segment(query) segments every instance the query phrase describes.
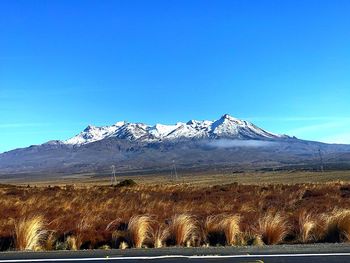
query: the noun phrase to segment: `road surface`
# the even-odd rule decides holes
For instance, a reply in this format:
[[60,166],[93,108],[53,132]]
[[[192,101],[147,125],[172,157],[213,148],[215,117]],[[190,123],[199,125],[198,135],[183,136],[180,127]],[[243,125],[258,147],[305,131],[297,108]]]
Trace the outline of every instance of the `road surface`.
[[13,251],[0,253],[0,263],[25,262],[84,262],[88,263],[105,262],[132,263],[130,262],[141,263],[149,262],[156,263],[198,263],[202,262],[207,263],[263,263],[297,263],[319,263],[350,262],[350,245],[344,244],[317,244],[315,245],[286,245],[274,246],[252,247],[221,247],[199,248],[173,248],[151,249],[106,250],[67,251],[31,252],[19,252]]

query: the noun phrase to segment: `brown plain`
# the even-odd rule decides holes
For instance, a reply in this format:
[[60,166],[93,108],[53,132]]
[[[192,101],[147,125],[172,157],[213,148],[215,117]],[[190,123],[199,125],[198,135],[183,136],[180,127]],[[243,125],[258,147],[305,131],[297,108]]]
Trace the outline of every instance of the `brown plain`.
[[132,187],[117,187],[108,185],[108,177],[98,182],[96,178],[91,177],[83,183],[71,179],[69,183],[61,181],[53,182],[37,182],[30,185],[0,185],[0,249],[37,250],[111,248],[181,246],[255,245],[289,243],[350,242],[350,172],[311,173],[313,172],[255,173],[247,173],[207,175],[184,175],[177,181],[171,181],[165,176],[158,176],[131,177],[139,184]]

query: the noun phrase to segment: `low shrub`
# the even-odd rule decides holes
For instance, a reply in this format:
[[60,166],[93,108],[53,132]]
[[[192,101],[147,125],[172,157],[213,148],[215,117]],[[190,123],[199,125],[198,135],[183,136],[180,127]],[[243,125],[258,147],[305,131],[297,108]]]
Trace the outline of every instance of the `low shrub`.
[[134,180],[130,179],[125,179],[127,180],[124,180],[120,182],[115,186],[119,187],[129,187],[136,186],[137,184]]

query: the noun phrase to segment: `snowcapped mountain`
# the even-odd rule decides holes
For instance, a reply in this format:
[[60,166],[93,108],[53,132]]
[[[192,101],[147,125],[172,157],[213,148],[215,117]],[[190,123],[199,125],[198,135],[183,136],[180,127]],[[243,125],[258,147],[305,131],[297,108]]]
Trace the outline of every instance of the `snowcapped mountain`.
[[90,143],[96,141],[101,140],[111,135],[116,132],[119,128],[125,125],[125,122],[117,122],[117,123],[111,126],[95,127],[97,126],[90,125],[85,128],[81,133],[63,142],[63,143],[67,144],[78,145]]
[[202,139],[206,138],[211,139],[223,138],[240,139],[254,139],[258,140],[265,139],[271,139],[290,138],[285,135],[279,135],[268,132],[260,128],[249,122],[235,118],[227,114],[226,114],[217,120],[213,121],[202,121],[192,120],[185,123],[179,122],[174,125],[169,125],[157,124],[153,126],[141,123],[117,122],[115,125],[98,127],[89,125],[87,128],[77,135],[69,139],[61,142],[64,144],[71,145],[82,145],[102,140],[103,139],[113,137],[120,139],[126,139],[132,141],[152,142],[161,141],[167,141],[183,139]]
[[247,121],[241,120],[226,114],[216,120],[210,121],[191,120],[186,123],[180,122],[173,125],[165,125],[161,124],[151,125],[140,123],[118,122],[113,125],[98,127],[90,125],[80,133],[70,139],[63,141],[54,140],[40,145],[34,145],[0,154],[0,178],[9,178],[9,175],[21,178],[25,173],[42,178],[78,174],[109,175],[111,165],[115,166],[119,173],[143,174],[158,173],[168,173],[171,165],[176,161],[178,169],[191,172],[212,171],[216,173],[220,171],[272,169],[317,169],[319,165],[319,154],[322,153],[322,159],[325,167],[332,168],[350,169],[350,145],[332,145],[302,140],[284,135],[277,135],[262,129]]

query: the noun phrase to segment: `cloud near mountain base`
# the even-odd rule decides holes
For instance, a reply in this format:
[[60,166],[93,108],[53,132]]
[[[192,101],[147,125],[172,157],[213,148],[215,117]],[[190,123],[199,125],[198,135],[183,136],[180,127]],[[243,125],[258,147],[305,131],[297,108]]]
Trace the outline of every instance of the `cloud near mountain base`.
[[207,141],[207,145],[212,147],[219,148],[224,148],[243,147],[268,147],[275,146],[278,144],[275,142],[270,141],[252,140],[238,140],[222,139],[218,139],[220,140],[216,140],[208,142]]

